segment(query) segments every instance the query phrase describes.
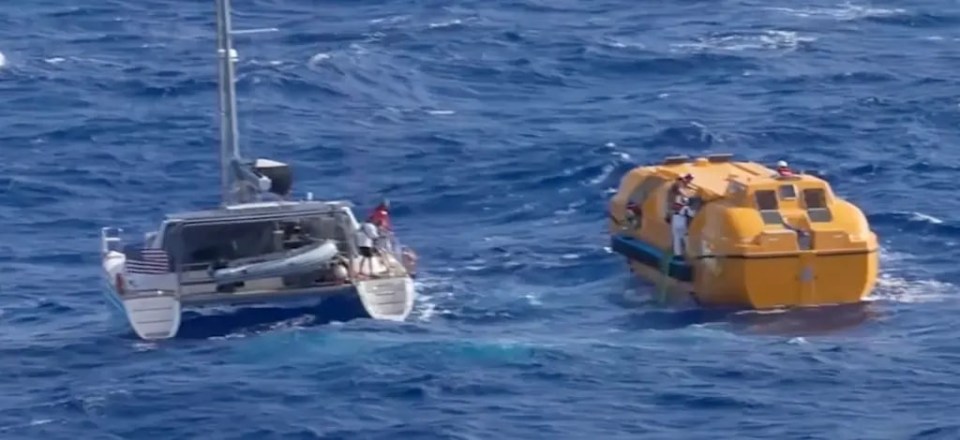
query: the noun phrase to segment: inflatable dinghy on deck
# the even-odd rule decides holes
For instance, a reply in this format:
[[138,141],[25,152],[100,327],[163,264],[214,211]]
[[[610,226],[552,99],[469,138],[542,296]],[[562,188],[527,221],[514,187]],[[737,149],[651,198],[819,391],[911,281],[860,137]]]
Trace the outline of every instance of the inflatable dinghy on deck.
[[289,251],[262,256],[255,259],[259,262],[241,263],[237,266],[214,270],[211,276],[219,284],[223,284],[275,277],[280,277],[307,273],[318,270],[321,266],[325,266],[339,253],[335,241],[327,240],[322,242]]

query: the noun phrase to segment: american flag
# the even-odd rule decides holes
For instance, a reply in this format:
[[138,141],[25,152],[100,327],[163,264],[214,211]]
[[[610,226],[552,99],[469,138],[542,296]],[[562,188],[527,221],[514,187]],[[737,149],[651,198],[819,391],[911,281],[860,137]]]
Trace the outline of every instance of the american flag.
[[169,259],[167,253],[161,249],[141,249],[137,251],[127,253],[126,270],[132,274],[165,274],[171,272]]

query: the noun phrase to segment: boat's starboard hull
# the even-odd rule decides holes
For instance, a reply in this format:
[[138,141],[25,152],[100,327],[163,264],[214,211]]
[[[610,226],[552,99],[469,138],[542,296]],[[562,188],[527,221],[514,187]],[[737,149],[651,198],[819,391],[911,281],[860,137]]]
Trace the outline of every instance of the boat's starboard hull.
[[411,277],[394,277],[390,278],[373,279],[356,282],[357,294],[366,311],[371,318],[381,320],[404,321],[411,312],[415,297],[415,289]]

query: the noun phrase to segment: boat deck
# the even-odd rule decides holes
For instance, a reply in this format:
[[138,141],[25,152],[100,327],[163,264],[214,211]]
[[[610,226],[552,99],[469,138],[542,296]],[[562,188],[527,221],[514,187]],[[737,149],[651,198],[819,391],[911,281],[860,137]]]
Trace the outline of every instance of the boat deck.
[[[367,261],[363,261],[362,257],[357,257],[352,260],[352,266],[354,273],[356,273],[360,279],[369,278],[375,278],[395,276],[401,276],[405,275],[405,271],[400,263],[388,255],[387,261],[377,255]],[[371,271],[371,265],[373,270]]]
[[[337,295],[354,293],[355,289],[350,282],[338,283],[331,283],[301,288],[262,289],[242,290],[231,292],[199,292],[181,296],[181,301],[184,306],[201,306],[239,304],[283,302],[328,297]],[[368,263],[364,261],[361,271],[361,257],[352,260],[354,270],[357,275],[358,280],[402,277],[406,275],[401,265],[400,269],[388,267],[381,258],[371,258],[373,269],[372,275]],[[389,261],[399,265],[390,257]]]

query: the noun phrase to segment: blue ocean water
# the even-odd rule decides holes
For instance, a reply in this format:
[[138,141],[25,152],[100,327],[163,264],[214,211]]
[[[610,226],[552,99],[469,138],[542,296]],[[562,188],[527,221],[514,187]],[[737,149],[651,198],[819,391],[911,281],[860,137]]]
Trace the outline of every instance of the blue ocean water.
[[[207,206],[217,201],[213,1],[164,0],[34,1],[0,4],[0,293],[0,439],[481,439],[713,439],[960,439],[955,402],[960,398],[958,304],[960,221],[954,181],[959,168],[960,5],[944,1],[731,0],[662,2],[538,0],[399,1],[234,0],[236,28],[276,27],[276,32],[238,37],[241,135],[248,152],[293,163],[299,189],[324,198],[349,198],[367,208],[384,195],[391,198],[400,235],[421,257],[420,297],[409,323],[322,323],[311,313],[205,321],[177,340],[153,344],[137,340],[100,295],[97,268],[98,228],[119,225],[134,234],[155,226],[164,212]],[[631,280],[623,261],[608,251],[603,211],[622,172],[668,154],[726,152],[768,163],[779,159],[826,174],[840,193],[863,207],[882,241],[882,275],[872,301],[861,307],[817,312],[725,315],[652,304],[649,286]]]

